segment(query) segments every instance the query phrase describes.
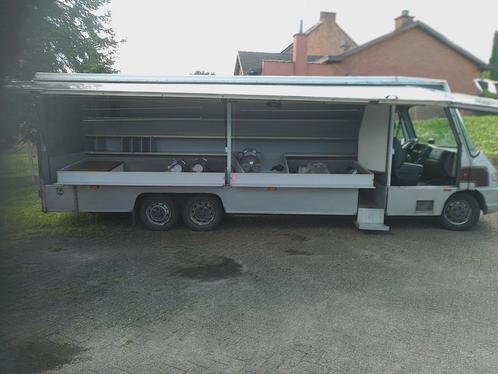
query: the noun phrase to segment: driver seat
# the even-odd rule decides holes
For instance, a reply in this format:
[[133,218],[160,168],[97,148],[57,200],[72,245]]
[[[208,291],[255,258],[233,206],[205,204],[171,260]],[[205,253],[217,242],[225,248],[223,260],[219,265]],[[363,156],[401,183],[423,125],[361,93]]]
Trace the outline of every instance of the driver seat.
[[398,138],[393,138],[393,146],[394,150],[392,166],[392,184],[400,186],[412,186],[417,185],[423,171],[423,167],[422,165],[406,162],[406,152],[403,148]]

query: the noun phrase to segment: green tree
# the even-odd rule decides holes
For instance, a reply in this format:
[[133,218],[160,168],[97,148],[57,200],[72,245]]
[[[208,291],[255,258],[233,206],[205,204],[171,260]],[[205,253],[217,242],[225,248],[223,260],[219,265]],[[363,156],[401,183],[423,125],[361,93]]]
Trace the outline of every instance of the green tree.
[[5,74],[9,79],[30,80],[36,71],[54,72],[115,72],[113,67],[115,54],[118,44],[113,30],[110,25],[110,12],[104,9],[111,0],[23,0],[20,24],[16,37],[21,46],[17,49],[16,58],[12,58],[6,67]]
[[493,46],[492,53],[489,64],[493,67],[490,73],[490,79],[494,80],[498,80],[498,30],[497,30],[494,35]]
[[[0,81],[23,80],[31,80],[37,71],[56,72],[114,73],[115,54],[119,43],[110,24],[110,13],[106,8],[111,0],[2,0],[0,7],[0,15],[3,31],[0,37],[3,53],[0,69]],[[16,139],[33,139],[36,135],[32,105],[26,97],[12,94],[4,90],[0,95],[0,105],[6,110],[0,110],[1,131],[0,138],[0,147],[9,146]]]

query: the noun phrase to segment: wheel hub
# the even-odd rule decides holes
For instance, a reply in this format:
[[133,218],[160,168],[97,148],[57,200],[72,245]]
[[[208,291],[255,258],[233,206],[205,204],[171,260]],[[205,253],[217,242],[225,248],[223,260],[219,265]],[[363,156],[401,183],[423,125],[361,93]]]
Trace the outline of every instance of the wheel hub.
[[157,203],[150,204],[146,211],[146,215],[149,221],[155,224],[163,225],[168,222],[171,217],[171,212],[167,204],[159,202],[155,202]]
[[453,224],[458,225],[462,225],[466,223],[470,220],[472,212],[471,205],[470,207],[469,203],[463,200],[456,200],[448,203],[445,209],[444,213],[447,220]]
[[214,220],[215,214],[215,209],[212,203],[208,202],[198,202],[192,205],[190,214],[190,218],[198,224],[202,225],[206,225],[210,223]]

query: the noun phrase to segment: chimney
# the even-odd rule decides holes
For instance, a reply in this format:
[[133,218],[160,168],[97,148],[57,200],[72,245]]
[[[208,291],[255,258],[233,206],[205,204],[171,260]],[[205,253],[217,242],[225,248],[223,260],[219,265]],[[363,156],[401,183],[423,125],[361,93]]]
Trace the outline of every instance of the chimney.
[[325,23],[326,22],[336,23],[336,13],[332,12],[321,11],[320,14],[320,21]]
[[395,18],[395,29],[398,29],[412,22],[413,22],[414,17],[409,15],[409,11],[407,10],[403,10],[401,16]]
[[307,35],[303,31],[303,23],[301,19],[300,24],[300,28],[298,33],[294,35],[293,50],[294,75],[307,75]]

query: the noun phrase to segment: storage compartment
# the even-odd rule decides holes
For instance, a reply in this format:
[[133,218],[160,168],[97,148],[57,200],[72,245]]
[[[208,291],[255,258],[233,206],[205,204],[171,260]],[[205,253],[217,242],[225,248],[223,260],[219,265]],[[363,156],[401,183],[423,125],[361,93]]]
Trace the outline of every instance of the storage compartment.
[[[129,157],[118,160],[88,158],[65,167],[57,172],[57,183],[69,185],[111,185],[170,186],[221,186],[225,184],[225,158],[220,156],[191,156],[178,157],[168,156],[155,156],[138,158]],[[199,158],[207,161],[202,165],[206,168],[201,172],[194,172],[191,168],[199,163]],[[184,171],[171,171],[171,165],[184,165]]]
[[328,157],[357,160],[357,152],[358,134],[365,106],[358,105],[316,102],[269,101],[242,100],[232,104],[232,133],[231,150],[234,155],[252,149],[258,152],[260,160],[260,173],[274,173],[274,167],[280,165],[285,166],[283,156],[290,154],[315,155],[321,157]]
[[286,163],[286,167],[291,174],[346,174],[355,175],[362,174],[371,175],[371,173],[360,165],[359,165],[357,161],[349,159],[339,159],[331,157],[321,156],[310,156],[288,155],[284,157]]
[[61,170],[78,171],[86,172],[95,171],[100,171],[104,172],[115,171],[124,171],[124,161],[117,161],[95,160],[88,159],[69,166]]
[[[226,147],[232,151],[232,172],[230,185],[236,187],[336,188],[347,189],[373,188],[373,175],[357,163],[358,134],[365,106],[348,104],[260,101],[242,100],[232,104],[232,118],[231,139],[227,140],[225,104],[218,100],[192,99],[86,98],[79,102],[80,137],[85,145],[86,157],[81,153],[68,154],[57,159],[54,182],[69,185],[189,186],[224,186],[226,178]],[[245,156],[252,157],[257,164],[254,169],[248,168]],[[321,165],[320,171],[313,170],[313,165]]]
[[54,126],[74,134],[74,142],[79,141],[78,153],[66,152],[60,156],[56,148],[50,149],[51,182],[68,185],[103,185],[156,186],[223,186],[225,182],[226,158],[225,104],[220,100],[170,98],[97,97],[74,99],[73,115],[66,114],[53,119]]
[[[235,187],[276,187],[299,188],[349,188],[354,189],[367,188],[374,188],[373,179],[374,175],[353,160],[339,159],[332,157],[313,155],[308,156],[300,155],[282,155],[282,171],[274,171],[270,173],[260,173],[246,172],[240,164],[237,157],[233,157],[233,172],[231,178],[231,185]],[[328,173],[299,173],[299,168],[310,164],[311,163],[320,163],[326,166]]]
[[42,200],[44,205],[42,209],[46,212],[63,212],[78,211],[77,206],[76,187],[72,186],[65,186],[54,184],[44,185],[42,189],[43,198]]
[[[232,134],[232,168],[231,185],[235,187],[275,187],[298,188],[373,188],[373,175],[356,163],[357,153],[358,134],[365,106],[357,105],[322,103],[256,101],[241,101],[234,104]],[[304,167],[317,162],[322,166],[321,173],[314,171],[303,173]]]
[[[184,165],[182,172],[189,172],[197,170],[200,173],[223,173],[225,170],[225,157],[219,156],[205,156],[201,155],[197,156],[189,155],[191,156],[163,156],[141,157],[122,157],[121,159],[99,158],[87,158],[62,168],[59,172],[69,171],[88,172],[100,172],[113,171],[134,172],[138,171],[145,172],[172,172],[170,166],[176,163]],[[197,164],[202,164],[204,169],[196,169],[192,170]]]

